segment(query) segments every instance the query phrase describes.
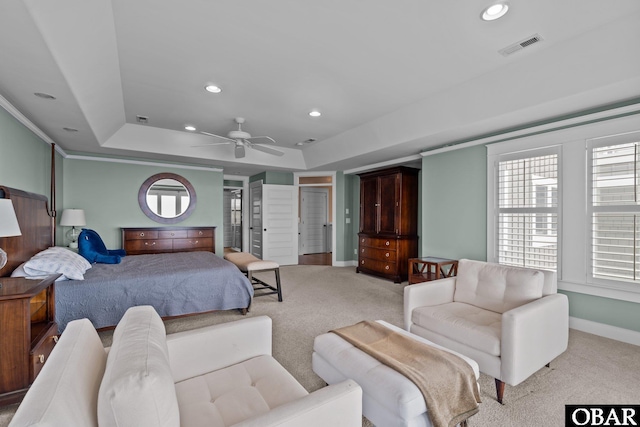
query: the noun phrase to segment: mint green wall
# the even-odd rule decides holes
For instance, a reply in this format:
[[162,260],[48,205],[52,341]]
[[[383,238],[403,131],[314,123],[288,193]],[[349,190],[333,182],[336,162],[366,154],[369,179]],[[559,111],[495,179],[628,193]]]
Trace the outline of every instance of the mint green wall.
[[422,164],[422,217],[421,254],[425,256],[434,256],[457,259],[462,258],[486,260],[486,203],[487,199],[486,186],[486,148],[481,145],[442,153],[424,157]]
[[[422,228],[423,232],[422,247],[422,254],[458,259],[463,258],[486,260],[486,246],[487,178],[486,169],[487,165],[486,148],[482,146],[476,146],[423,157],[422,180]],[[570,316],[595,322],[632,330],[640,331],[640,304],[566,291],[560,291],[569,297]]]
[[224,186],[235,187],[243,187],[244,183],[243,181],[229,180],[224,180]]
[[[353,222],[352,193],[353,189],[352,184],[353,176],[344,174],[340,171],[336,173],[336,217],[334,224],[336,235],[336,261],[342,262],[346,261],[350,261],[354,259],[353,250],[354,236]],[[345,222],[348,217],[351,223]],[[349,209],[349,214],[346,213],[346,209]]]
[[[5,110],[0,107],[0,185],[44,195],[49,199],[50,191],[50,181],[51,147],[18,121]],[[63,194],[62,178],[63,164],[62,157],[56,152],[56,188],[57,208],[60,209]],[[59,236],[56,241],[61,244]]]
[[86,160],[66,159],[64,163],[64,180],[65,195],[63,207],[84,209],[88,228],[96,230],[101,236],[109,249],[121,248],[121,234],[120,227],[156,227],[165,225],[157,223],[146,217],[139,207],[137,196],[141,184],[152,175],[164,172],[170,172],[183,176],[193,185],[197,198],[196,209],[188,219],[173,225],[178,226],[216,226],[216,253],[221,256],[223,252],[223,172],[198,170]]
[[254,175],[249,178],[249,182],[253,182],[257,181],[262,180],[264,184],[285,185],[294,185],[294,177],[292,172],[283,172],[267,171],[259,174]]

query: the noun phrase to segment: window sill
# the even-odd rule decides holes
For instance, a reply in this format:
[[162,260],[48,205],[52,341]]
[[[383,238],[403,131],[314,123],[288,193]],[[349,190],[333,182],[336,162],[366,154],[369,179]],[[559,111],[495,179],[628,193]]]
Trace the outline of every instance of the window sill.
[[[573,292],[595,296],[631,302],[636,303],[640,303],[640,285],[621,283],[619,288],[608,287],[604,285],[600,285],[584,283],[580,283],[564,281],[558,281],[558,289]],[[639,288],[633,290],[625,289],[625,285]]]

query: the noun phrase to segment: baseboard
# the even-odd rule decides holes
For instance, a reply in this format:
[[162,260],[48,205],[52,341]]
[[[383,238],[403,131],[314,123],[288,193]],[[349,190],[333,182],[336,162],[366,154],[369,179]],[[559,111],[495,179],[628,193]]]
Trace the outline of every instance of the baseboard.
[[579,318],[571,317],[569,319],[569,327],[578,330],[600,336],[640,346],[640,332],[604,324],[591,321]]
[[338,267],[356,267],[357,265],[357,261],[351,260],[353,261],[336,261],[333,265],[333,266]]

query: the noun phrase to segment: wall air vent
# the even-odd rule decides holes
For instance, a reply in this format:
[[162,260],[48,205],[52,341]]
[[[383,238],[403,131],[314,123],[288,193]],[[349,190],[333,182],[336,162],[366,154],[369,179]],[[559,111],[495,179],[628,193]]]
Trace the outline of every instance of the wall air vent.
[[521,41],[506,47],[498,51],[501,55],[506,56],[510,55],[525,48],[544,40],[539,34],[535,34]]
[[141,124],[147,124],[148,122],[148,117],[139,115],[136,116],[136,121]]

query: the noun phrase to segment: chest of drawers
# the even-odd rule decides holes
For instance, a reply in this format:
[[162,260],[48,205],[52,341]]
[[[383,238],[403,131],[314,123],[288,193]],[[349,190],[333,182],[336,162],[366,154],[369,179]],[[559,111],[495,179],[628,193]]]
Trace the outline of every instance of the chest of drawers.
[[122,228],[122,242],[123,248],[128,255],[197,251],[206,251],[215,252],[215,227],[146,227],[144,228]]

